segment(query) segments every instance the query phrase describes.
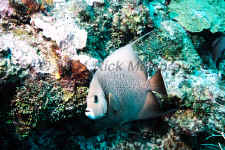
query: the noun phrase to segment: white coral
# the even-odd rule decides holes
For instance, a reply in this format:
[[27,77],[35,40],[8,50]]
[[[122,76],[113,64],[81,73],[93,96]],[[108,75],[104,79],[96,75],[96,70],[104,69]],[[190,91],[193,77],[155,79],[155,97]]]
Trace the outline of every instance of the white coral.
[[10,8],[9,1],[7,0],[0,0],[0,16],[5,17],[5,16],[9,16],[13,13],[13,9],[11,6]]
[[5,34],[1,36],[0,37],[0,48],[3,50],[8,50],[9,48],[11,55],[11,60],[12,64],[19,66],[21,68],[26,69],[29,67],[34,67],[35,71],[40,72],[50,73],[53,72],[53,67],[50,66],[45,59],[37,54],[37,49],[34,48],[29,45],[28,42],[20,40],[15,37],[11,34]]

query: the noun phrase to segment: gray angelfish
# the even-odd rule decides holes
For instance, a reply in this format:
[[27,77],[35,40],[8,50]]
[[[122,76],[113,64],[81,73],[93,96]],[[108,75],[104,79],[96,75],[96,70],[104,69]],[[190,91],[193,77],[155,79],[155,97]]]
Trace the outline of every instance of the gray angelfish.
[[87,106],[85,114],[88,118],[93,119],[99,119],[104,118],[109,124],[114,123],[123,123],[135,120],[145,119],[152,118],[165,114],[161,112],[159,103],[156,97],[153,92],[155,88],[155,91],[163,95],[167,95],[166,90],[161,74],[160,70],[149,80],[144,66],[139,59],[137,55],[134,51],[132,46],[134,42],[123,47],[118,49],[105,59],[100,69],[96,71],[90,84],[89,91],[87,98]]

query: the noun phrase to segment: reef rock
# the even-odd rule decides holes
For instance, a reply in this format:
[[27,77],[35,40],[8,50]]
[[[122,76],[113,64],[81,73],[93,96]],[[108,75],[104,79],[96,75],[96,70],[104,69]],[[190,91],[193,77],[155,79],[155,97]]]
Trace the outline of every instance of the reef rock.
[[224,17],[225,11],[225,1],[223,0],[205,0],[201,1],[197,0],[172,0],[168,7],[169,8],[170,16],[174,19],[178,21],[187,31],[194,32],[200,32],[205,29],[209,29],[212,33],[220,32],[224,32],[225,30],[225,21]]
[[75,51],[77,50],[75,49],[81,49],[85,47],[86,45],[87,33],[86,31],[81,29],[73,23],[73,20],[65,19],[55,21],[54,18],[50,17],[43,16],[40,14],[37,15],[32,17],[32,22],[33,22],[35,26],[43,30],[43,35],[46,37],[56,41],[56,42],[60,47],[61,48],[70,48]]
[[86,0],[87,4],[91,6],[93,6],[94,3],[100,3],[104,4],[104,0]]
[[70,93],[64,89],[62,87],[57,80],[54,79],[42,74],[42,75],[35,79],[29,78],[25,80],[22,86],[18,87],[15,94],[12,99],[11,108],[9,115],[9,118],[13,119],[10,123],[13,127],[15,125],[16,133],[20,139],[28,136],[32,131],[34,129],[46,128],[51,122],[55,123],[64,119],[75,118],[80,118],[84,112],[86,107],[86,101],[85,101],[87,93],[87,87],[83,86],[79,86],[73,94],[71,91],[71,96],[67,97]]
[[58,2],[54,4],[56,5],[55,6],[50,12],[51,15],[47,16],[41,13],[39,13],[32,15],[31,19],[31,23],[35,25],[38,29],[39,28],[43,30],[43,35],[46,37],[56,41],[57,44],[62,50],[67,49],[71,51],[75,54],[77,49],[84,49],[82,48],[86,47],[87,33],[84,29],[81,29],[75,24],[73,7],[75,2],[71,1],[63,3]]
[[151,18],[153,22],[156,27],[159,27],[161,22],[164,20],[168,20],[169,19],[168,14],[168,7],[166,5],[166,1],[164,0],[155,0],[151,1],[148,5],[147,3],[149,9],[150,17]]
[[5,16],[9,16],[13,14],[14,11],[12,7],[10,6],[9,1],[10,0],[1,0],[0,3],[0,18],[3,17],[4,19]]
[[[4,52],[8,52],[8,58],[10,63],[16,66],[16,70],[20,70],[20,68],[26,70],[30,69],[31,67],[35,69],[36,71],[41,72],[50,73],[52,69],[46,64],[46,62],[43,57],[38,55],[38,51],[37,48],[30,46],[29,42],[28,42],[21,40],[17,37],[12,34],[2,34],[4,35],[0,36],[0,48],[2,53]],[[14,70],[12,70],[12,72],[17,72]],[[7,68],[8,68],[9,64],[8,66],[6,65]],[[7,69],[9,71],[11,69]]]
[[149,12],[146,6],[140,1],[125,0],[121,1],[111,0],[113,1],[104,1],[104,5],[98,4],[86,7],[80,4],[76,4],[77,20],[78,24],[84,28],[88,32],[87,43],[85,50],[87,52],[92,56],[100,60],[103,59],[112,52],[121,47],[127,44],[138,37],[149,31],[153,28],[151,19],[149,17]]
[[44,61],[42,57],[37,54],[37,49],[34,49],[36,48],[30,46],[29,43],[26,42],[19,39],[12,34],[2,34],[0,37],[0,45],[1,63],[1,67],[0,72],[2,80],[3,79],[9,79],[13,76],[17,76],[19,78],[26,77],[24,76],[28,75],[29,70],[32,66],[35,70],[44,71],[44,69],[46,73],[52,70],[49,68],[46,69],[46,65],[44,68],[43,66],[46,62]]
[[[153,30],[149,37],[142,41],[138,42],[134,45],[140,57],[144,62],[148,68],[149,77],[153,74],[153,70],[160,68],[162,69],[162,75],[169,95],[176,96],[182,100],[181,105],[185,107],[193,109],[198,113],[202,111],[203,112],[211,114],[209,112],[218,110],[223,108],[223,105],[219,106],[217,100],[219,100],[221,104],[225,102],[225,86],[221,76],[216,69],[204,68],[200,57],[197,52],[194,48],[191,41],[187,35],[184,29],[177,23],[173,21],[164,21],[160,23],[160,28]],[[225,120],[217,115],[216,116],[223,120]],[[220,126],[223,124],[221,120]],[[221,130],[223,128],[218,128]]]

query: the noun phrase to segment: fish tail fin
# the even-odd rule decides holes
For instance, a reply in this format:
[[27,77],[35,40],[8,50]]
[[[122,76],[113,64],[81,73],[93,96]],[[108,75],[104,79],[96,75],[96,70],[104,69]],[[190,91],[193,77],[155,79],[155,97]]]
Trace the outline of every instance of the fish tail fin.
[[146,100],[143,108],[139,115],[139,119],[155,118],[166,115],[170,113],[174,112],[179,108],[174,107],[174,104],[170,104],[175,102],[174,97],[172,97],[164,96],[157,92],[150,90],[152,89],[148,89],[146,90],[147,94]]
[[161,69],[158,69],[156,73],[149,79],[147,85],[148,85],[148,89],[152,92],[152,97],[153,95],[154,99],[159,106],[158,111],[158,116],[163,116],[173,112],[177,111],[177,101],[180,99],[176,97],[172,97],[168,96],[166,88],[164,82],[161,72]]
[[153,109],[152,115],[154,118],[164,116],[169,114],[172,113],[176,112],[178,109],[177,104],[175,107],[175,104],[174,104],[176,100],[174,100],[174,97],[162,96],[162,95],[158,93],[153,91],[154,92],[150,92],[152,93],[152,97],[155,103],[154,104],[154,109],[151,108],[151,112]]
[[151,90],[156,92],[162,95],[162,96],[166,96],[166,97],[168,96],[164,82],[161,72],[161,69],[157,69],[159,70],[150,78],[152,79],[149,79],[147,84]]

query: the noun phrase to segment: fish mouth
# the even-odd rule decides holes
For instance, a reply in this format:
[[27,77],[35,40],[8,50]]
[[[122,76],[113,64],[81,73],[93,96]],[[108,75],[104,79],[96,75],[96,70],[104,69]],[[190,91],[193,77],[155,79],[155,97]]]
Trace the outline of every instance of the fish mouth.
[[96,117],[92,109],[88,109],[88,107],[85,111],[85,114],[88,118],[93,120],[97,118]]
[[104,115],[96,115],[92,109],[88,108],[85,110],[85,114],[88,118],[93,120],[102,118]]

